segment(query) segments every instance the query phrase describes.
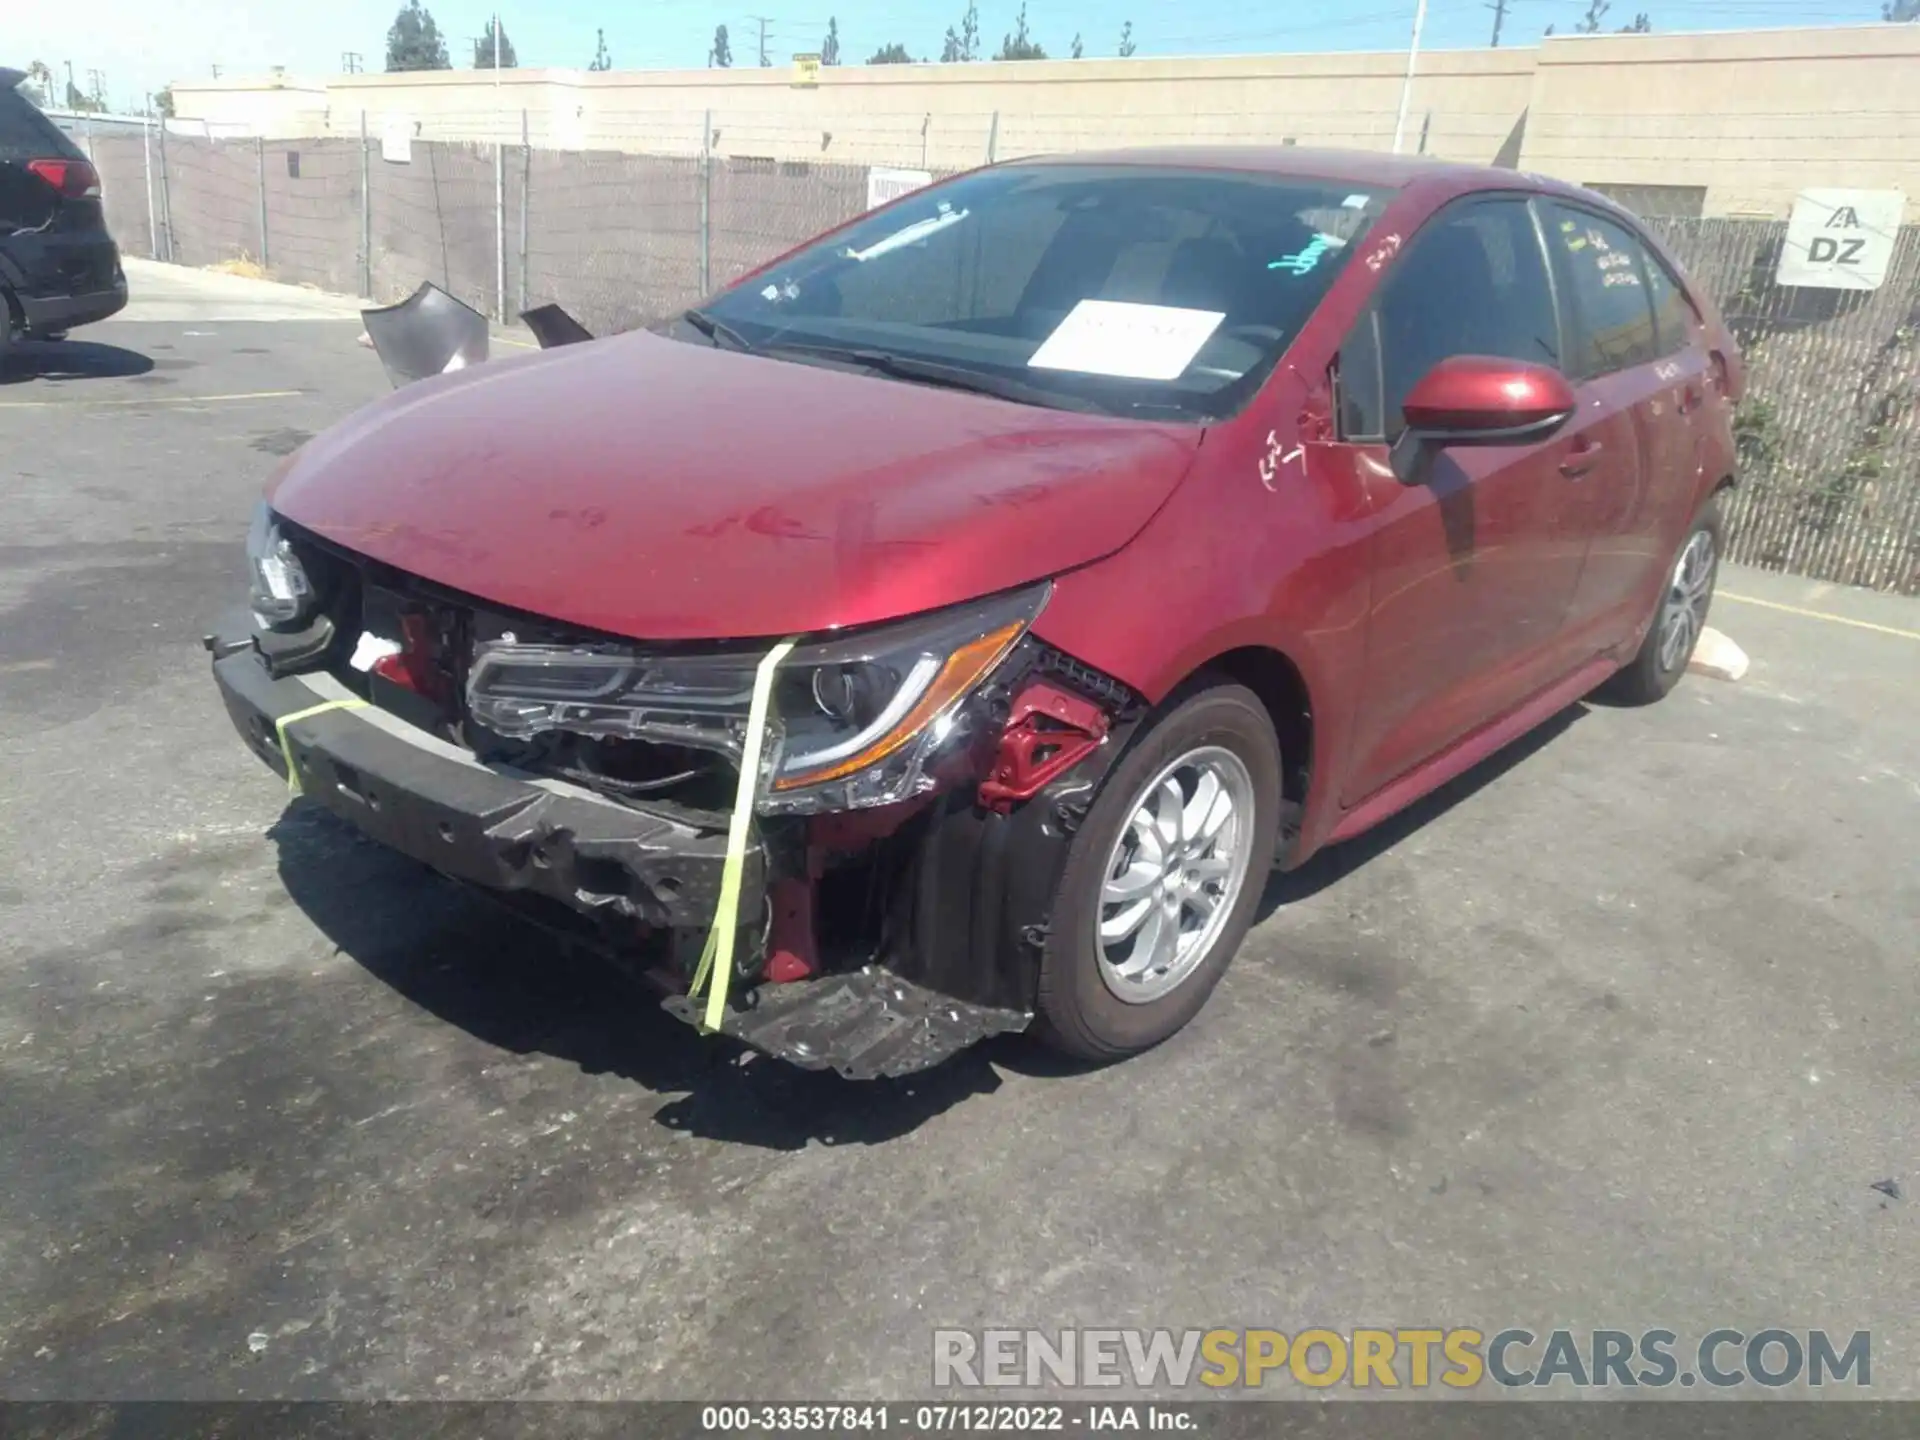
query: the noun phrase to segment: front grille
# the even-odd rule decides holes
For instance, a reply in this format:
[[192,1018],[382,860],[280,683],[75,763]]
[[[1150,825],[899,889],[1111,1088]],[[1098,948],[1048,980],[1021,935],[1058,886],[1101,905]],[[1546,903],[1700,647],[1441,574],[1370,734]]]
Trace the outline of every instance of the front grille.
[[[609,640],[548,620],[507,614],[348,551],[290,525],[296,544],[339,634],[310,668],[326,668],[348,688],[392,715],[472,752],[484,762],[567,780],[614,800],[656,812],[668,812],[695,824],[723,824],[738,786],[738,766],[722,751],[646,739],[596,738],[556,730],[523,740],[494,733],[474,720],[467,706],[468,671],[477,645],[509,638],[530,644],[597,645]],[[350,662],[365,632],[402,644],[402,655],[363,670]]]

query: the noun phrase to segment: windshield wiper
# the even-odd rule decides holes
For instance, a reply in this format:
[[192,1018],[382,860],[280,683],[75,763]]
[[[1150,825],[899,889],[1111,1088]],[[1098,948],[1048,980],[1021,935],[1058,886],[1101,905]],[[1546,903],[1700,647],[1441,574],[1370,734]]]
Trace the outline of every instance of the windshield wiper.
[[1110,414],[1109,408],[1083,397],[978,370],[871,348],[844,348],[826,345],[788,344],[768,347],[763,353],[789,355],[831,363],[838,361],[865,371],[916,383],[980,394],[1025,404],[1097,414]]
[[718,347],[722,346],[744,352],[753,352],[755,347],[748,339],[732,326],[700,309],[694,308],[686,311],[678,318],[714,343]]

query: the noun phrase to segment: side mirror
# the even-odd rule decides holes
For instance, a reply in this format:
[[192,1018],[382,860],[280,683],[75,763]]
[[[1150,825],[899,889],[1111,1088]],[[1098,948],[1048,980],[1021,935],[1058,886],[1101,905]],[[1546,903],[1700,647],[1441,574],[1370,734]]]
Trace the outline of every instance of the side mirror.
[[1554,368],[1529,362],[1463,354],[1440,361],[1414,385],[1402,404],[1408,433],[1431,445],[1526,443],[1544,439],[1560,427],[1576,409],[1576,399],[1566,378]]

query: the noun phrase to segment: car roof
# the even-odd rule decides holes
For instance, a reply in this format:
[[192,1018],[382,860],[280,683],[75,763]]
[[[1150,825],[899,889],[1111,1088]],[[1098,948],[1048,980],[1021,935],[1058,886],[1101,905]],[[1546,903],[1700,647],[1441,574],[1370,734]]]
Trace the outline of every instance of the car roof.
[[1493,188],[1574,193],[1577,189],[1541,176],[1504,168],[1452,162],[1425,156],[1397,155],[1374,151],[1270,145],[1190,145],[1134,148],[1042,155],[1011,162],[1015,164],[1114,165],[1248,172],[1313,179],[1336,180],[1396,189],[1417,183],[1455,192]]

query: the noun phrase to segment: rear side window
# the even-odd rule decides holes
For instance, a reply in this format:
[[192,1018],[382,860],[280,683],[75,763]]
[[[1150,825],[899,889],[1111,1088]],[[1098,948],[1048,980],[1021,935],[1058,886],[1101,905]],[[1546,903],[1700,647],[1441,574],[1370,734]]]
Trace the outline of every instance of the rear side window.
[[1663,353],[1657,335],[1653,303],[1649,293],[1648,270],[1654,268],[1638,242],[1626,229],[1591,212],[1556,204],[1551,207],[1550,243],[1567,278],[1575,323],[1570,370],[1580,379],[1592,378],[1653,361]]
[[84,159],[84,153],[55,125],[16,89],[0,89],[0,161],[19,161],[38,158]]
[[1437,363],[1454,355],[1482,355],[1558,366],[1562,356],[1554,300],[1532,215],[1525,199],[1503,198],[1461,202],[1442,212],[1422,228],[1344,344],[1338,361],[1342,435],[1354,440],[1396,439],[1404,426],[1401,409],[1407,392]]
[[1657,259],[1649,252],[1643,251],[1645,276],[1654,313],[1656,346],[1660,356],[1673,355],[1686,347],[1690,336],[1694,313],[1684,293]]

